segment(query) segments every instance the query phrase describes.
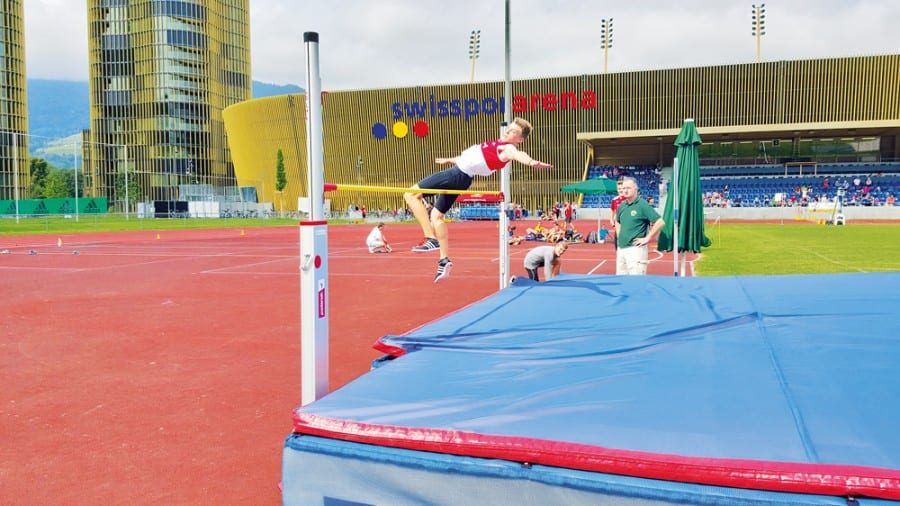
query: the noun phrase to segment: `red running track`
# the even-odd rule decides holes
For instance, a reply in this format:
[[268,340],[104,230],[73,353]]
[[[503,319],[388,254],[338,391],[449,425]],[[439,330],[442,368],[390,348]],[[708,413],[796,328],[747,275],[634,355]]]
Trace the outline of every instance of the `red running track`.
[[[0,238],[2,285],[3,323],[0,344],[0,422],[0,504],[279,504],[280,459],[283,442],[292,429],[291,410],[300,403],[300,293],[298,227],[132,232]],[[499,289],[497,222],[467,222],[450,224],[454,268],[450,278],[438,284],[432,282],[438,254],[408,251],[422,236],[416,224],[387,224],[384,231],[396,250],[393,254],[369,255],[363,244],[371,225],[329,226],[330,342],[330,388],[335,389],[366,372],[378,354],[370,345],[384,334],[402,334],[489,295]],[[615,268],[612,244],[574,244],[564,256],[563,272],[612,274]],[[521,259],[534,242],[510,247],[512,275],[523,275]],[[651,262],[651,274],[672,274],[671,254]],[[583,222],[578,229],[590,230],[595,223]]]

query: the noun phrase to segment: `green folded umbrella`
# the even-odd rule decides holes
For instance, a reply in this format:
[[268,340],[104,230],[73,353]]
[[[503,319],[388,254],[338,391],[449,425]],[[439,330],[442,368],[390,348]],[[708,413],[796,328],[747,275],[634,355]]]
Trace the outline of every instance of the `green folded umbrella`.
[[678,252],[700,252],[701,248],[710,246],[711,242],[704,232],[704,211],[700,181],[699,158],[697,146],[703,143],[696,129],[693,119],[686,119],[679,134],[674,143],[676,147],[677,174],[673,174],[673,179],[677,177],[677,191],[671,192],[667,198],[663,217],[666,223],[658,238],[658,251],[672,251],[677,243]]

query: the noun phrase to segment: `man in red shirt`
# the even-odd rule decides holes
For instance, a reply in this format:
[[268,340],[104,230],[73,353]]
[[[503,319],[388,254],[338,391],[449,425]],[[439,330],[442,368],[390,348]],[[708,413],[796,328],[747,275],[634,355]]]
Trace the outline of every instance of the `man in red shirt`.
[[[612,199],[611,203],[610,226],[610,231],[614,234],[616,222],[616,212],[619,205],[626,199],[623,195],[623,178],[620,177],[617,181],[616,186],[618,195]],[[617,249],[617,240],[613,240],[614,246],[615,244]]]

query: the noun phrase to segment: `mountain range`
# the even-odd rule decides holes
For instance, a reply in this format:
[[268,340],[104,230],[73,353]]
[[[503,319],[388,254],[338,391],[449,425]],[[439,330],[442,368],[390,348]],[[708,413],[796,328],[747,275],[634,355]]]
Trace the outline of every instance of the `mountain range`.
[[[29,150],[32,157],[42,158],[58,168],[72,168],[76,165],[81,167],[80,136],[82,130],[90,128],[89,93],[89,85],[87,81],[75,81],[27,79],[29,130],[30,135]],[[303,93],[303,88],[295,85],[279,85],[261,82],[253,80],[252,85],[252,98],[258,98],[286,94]]]

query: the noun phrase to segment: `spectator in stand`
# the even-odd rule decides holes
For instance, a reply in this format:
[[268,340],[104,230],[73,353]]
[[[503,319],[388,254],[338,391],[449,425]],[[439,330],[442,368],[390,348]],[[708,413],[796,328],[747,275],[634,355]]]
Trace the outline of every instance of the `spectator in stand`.
[[892,194],[888,194],[885,200],[885,206],[894,206],[895,204],[895,198]]

